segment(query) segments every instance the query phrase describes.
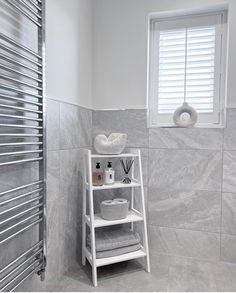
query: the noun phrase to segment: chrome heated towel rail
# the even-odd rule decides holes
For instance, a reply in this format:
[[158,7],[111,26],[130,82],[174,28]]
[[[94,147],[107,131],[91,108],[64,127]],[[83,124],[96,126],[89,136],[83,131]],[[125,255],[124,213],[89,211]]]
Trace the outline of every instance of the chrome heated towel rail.
[[0,0],[0,126],[0,291],[13,291],[27,279],[33,278],[35,273],[41,276],[41,280],[45,279],[46,256],[46,142],[45,133],[46,129],[45,68],[45,0]]

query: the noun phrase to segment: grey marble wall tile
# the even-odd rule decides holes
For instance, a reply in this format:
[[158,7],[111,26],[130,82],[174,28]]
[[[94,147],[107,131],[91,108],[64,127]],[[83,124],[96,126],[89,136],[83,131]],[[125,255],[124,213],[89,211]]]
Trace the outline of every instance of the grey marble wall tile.
[[235,250],[236,244],[236,236],[226,234],[222,234],[221,237],[221,260],[227,262],[232,263],[236,263],[236,248]]
[[173,229],[149,225],[148,229],[150,242],[151,254],[164,254],[180,256],[191,257],[202,259],[218,260],[220,256],[220,235],[216,233],[213,233],[194,231],[178,229]]
[[60,149],[64,149],[84,147],[90,147],[92,142],[91,133],[92,135],[92,111],[78,106],[64,103],[61,103],[60,108]]
[[178,191],[162,190],[154,188],[149,188],[148,203],[148,223],[153,225],[174,228],[181,228],[200,231],[216,232],[220,232],[221,208],[221,192],[211,191]]
[[71,150],[62,150],[60,153],[60,164],[61,168],[60,173],[60,206],[62,213],[60,216],[60,221],[62,228],[60,237],[63,242],[64,247],[64,251],[63,258],[65,269],[68,270],[72,267],[76,267],[81,260],[81,234],[82,212],[82,177],[81,173],[82,169],[82,154],[80,149],[75,149]]
[[235,234],[236,236],[236,194],[234,193],[223,193],[222,196],[222,233],[231,234]]
[[214,276],[214,272],[212,270],[213,264],[209,262],[200,261],[195,259],[190,259],[174,257],[171,260],[169,271],[169,276],[168,280],[167,291],[180,292],[178,291],[185,292],[207,292],[218,291],[216,280]]
[[220,262],[216,262],[197,260],[196,259],[173,257],[171,260],[169,270],[169,279],[167,289],[167,291],[198,292],[213,292],[227,292],[236,290],[236,265]]
[[93,138],[98,134],[104,134],[108,135],[113,132],[118,132],[127,133],[128,143],[126,144],[130,147],[148,147],[148,134],[146,114],[146,110],[113,110],[109,111],[93,111]]
[[221,129],[187,128],[149,128],[149,144],[150,148],[165,149],[165,148],[170,149],[200,149],[219,150],[222,148],[223,138],[223,132]]
[[227,109],[226,122],[226,127],[232,129],[234,129],[236,124],[236,108],[229,108]]
[[226,192],[236,192],[236,151],[226,151],[224,152],[223,161],[223,191]]
[[47,252],[48,256],[47,265],[47,281],[58,280],[62,275],[64,271],[63,267],[64,267],[63,263],[62,258],[58,257],[62,252],[62,247],[61,243],[60,238],[61,227],[59,223],[60,220],[60,216],[63,212],[59,204],[60,196],[60,151],[49,151],[47,157],[47,238]]
[[234,108],[230,108],[228,109],[227,110],[227,114],[226,121],[227,119],[226,127],[224,130],[224,149],[227,150],[236,150],[236,135],[235,131],[236,119],[236,109]]
[[224,128],[224,149],[227,150],[236,150],[236,134],[235,129],[230,129],[226,128],[225,130]]
[[48,99],[47,104],[47,149],[50,150],[58,150],[60,146],[60,103],[56,101]]
[[221,167],[221,151],[199,150],[161,150],[149,149],[149,187],[154,188],[154,187],[162,189],[169,188],[167,189],[192,190],[204,190],[221,191],[221,176],[222,172]]

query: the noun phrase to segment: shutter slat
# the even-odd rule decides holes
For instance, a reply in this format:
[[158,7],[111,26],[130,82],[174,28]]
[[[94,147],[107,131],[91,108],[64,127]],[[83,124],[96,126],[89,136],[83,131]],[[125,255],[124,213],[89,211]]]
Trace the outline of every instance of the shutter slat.
[[[159,37],[159,47],[158,82],[158,89],[157,93],[158,97],[158,113],[165,114],[173,113],[184,101],[184,96],[186,95],[186,101],[197,109],[200,113],[208,113],[213,111],[214,91],[215,67],[215,38],[216,40],[215,26],[210,26],[206,27],[201,27],[187,28],[187,39],[185,29],[180,29],[164,31],[161,31]],[[186,88],[184,86],[184,82],[186,79]],[[186,72],[185,69],[185,61],[186,63]],[[186,94],[184,92],[186,89]]]

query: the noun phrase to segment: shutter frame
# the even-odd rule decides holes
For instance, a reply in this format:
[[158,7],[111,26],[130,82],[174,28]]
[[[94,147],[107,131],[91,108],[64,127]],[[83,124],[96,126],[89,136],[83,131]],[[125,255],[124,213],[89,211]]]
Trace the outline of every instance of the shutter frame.
[[[159,68],[160,52],[163,53],[162,47],[157,48],[157,44],[168,38],[167,33],[165,37],[162,32],[162,28],[164,27],[169,30],[170,38],[181,39],[181,30],[188,28],[188,29],[193,32],[195,27],[202,31],[203,26],[208,27],[208,33],[205,28],[205,34],[209,33],[214,34],[209,28],[215,26],[215,50],[217,50],[215,57],[214,70],[216,70],[214,77],[214,95],[212,95],[213,103],[212,105],[213,113],[199,113],[199,119],[197,127],[223,127],[223,118],[225,99],[222,99],[222,89],[224,85],[221,81],[222,65],[220,61],[224,58],[222,50],[222,35],[225,28],[223,26],[226,17],[226,13],[225,11],[213,13],[182,17],[162,19],[151,19],[150,26],[150,37],[149,48],[150,52],[149,57],[149,74],[148,97],[149,126],[169,127],[174,126],[173,121],[173,114],[167,114],[159,113],[157,109],[161,104],[163,109],[168,106],[168,102],[165,107],[165,100],[159,97],[157,99],[157,88],[153,83],[164,85],[166,81],[162,78],[165,75],[159,76],[156,70],[160,70],[164,71],[167,67],[161,66]],[[175,88],[179,88],[181,93],[183,85],[182,82],[183,79],[181,73],[179,74],[180,80],[177,82],[173,81],[171,86],[161,88],[161,97],[167,96],[165,94],[165,90],[171,88],[178,84]],[[204,75],[211,74],[209,63],[199,61],[198,64],[205,65],[205,70],[210,72]],[[177,63],[176,67],[173,71],[179,72],[184,68],[182,63]],[[191,76],[198,75],[194,71],[194,67],[189,66],[187,70],[192,71]],[[212,90],[210,82],[209,85],[202,84],[202,88],[207,86]],[[181,53],[183,51],[178,44],[178,52]],[[194,88],[193,84],[187,88]],[[189,91],[190,96],[195,94]],[[166,73],[170,72],[170,70],[166,69]],[[194,83],[195,79],[192,79],[191,83]],[[210,103],[210,95],[207,102]],[[175,27],[175,31],[171,28]],[[204,95],[208,95],[206,91]],[[188,103],[188,95],[186,100]],[[170,108],[174,108],[172,104]],[[176,91],[172,90],[174,94]],[[194,97],[190,99],[193,101]],[[177,35],[178,30],[180,33]],[[207,40],[207,37],[203,39]],[[196,91],[197,94],[200,91]],[[195,32],[197,34],[196,29]]]

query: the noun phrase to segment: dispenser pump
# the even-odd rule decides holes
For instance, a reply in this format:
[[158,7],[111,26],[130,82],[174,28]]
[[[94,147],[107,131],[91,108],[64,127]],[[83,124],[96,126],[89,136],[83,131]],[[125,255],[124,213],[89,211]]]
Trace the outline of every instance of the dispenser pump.
[[108,162],[107,168],[112,168],[112,162]]
[[96,169],[100,169],[100,162],[97,162],[96,165]]

